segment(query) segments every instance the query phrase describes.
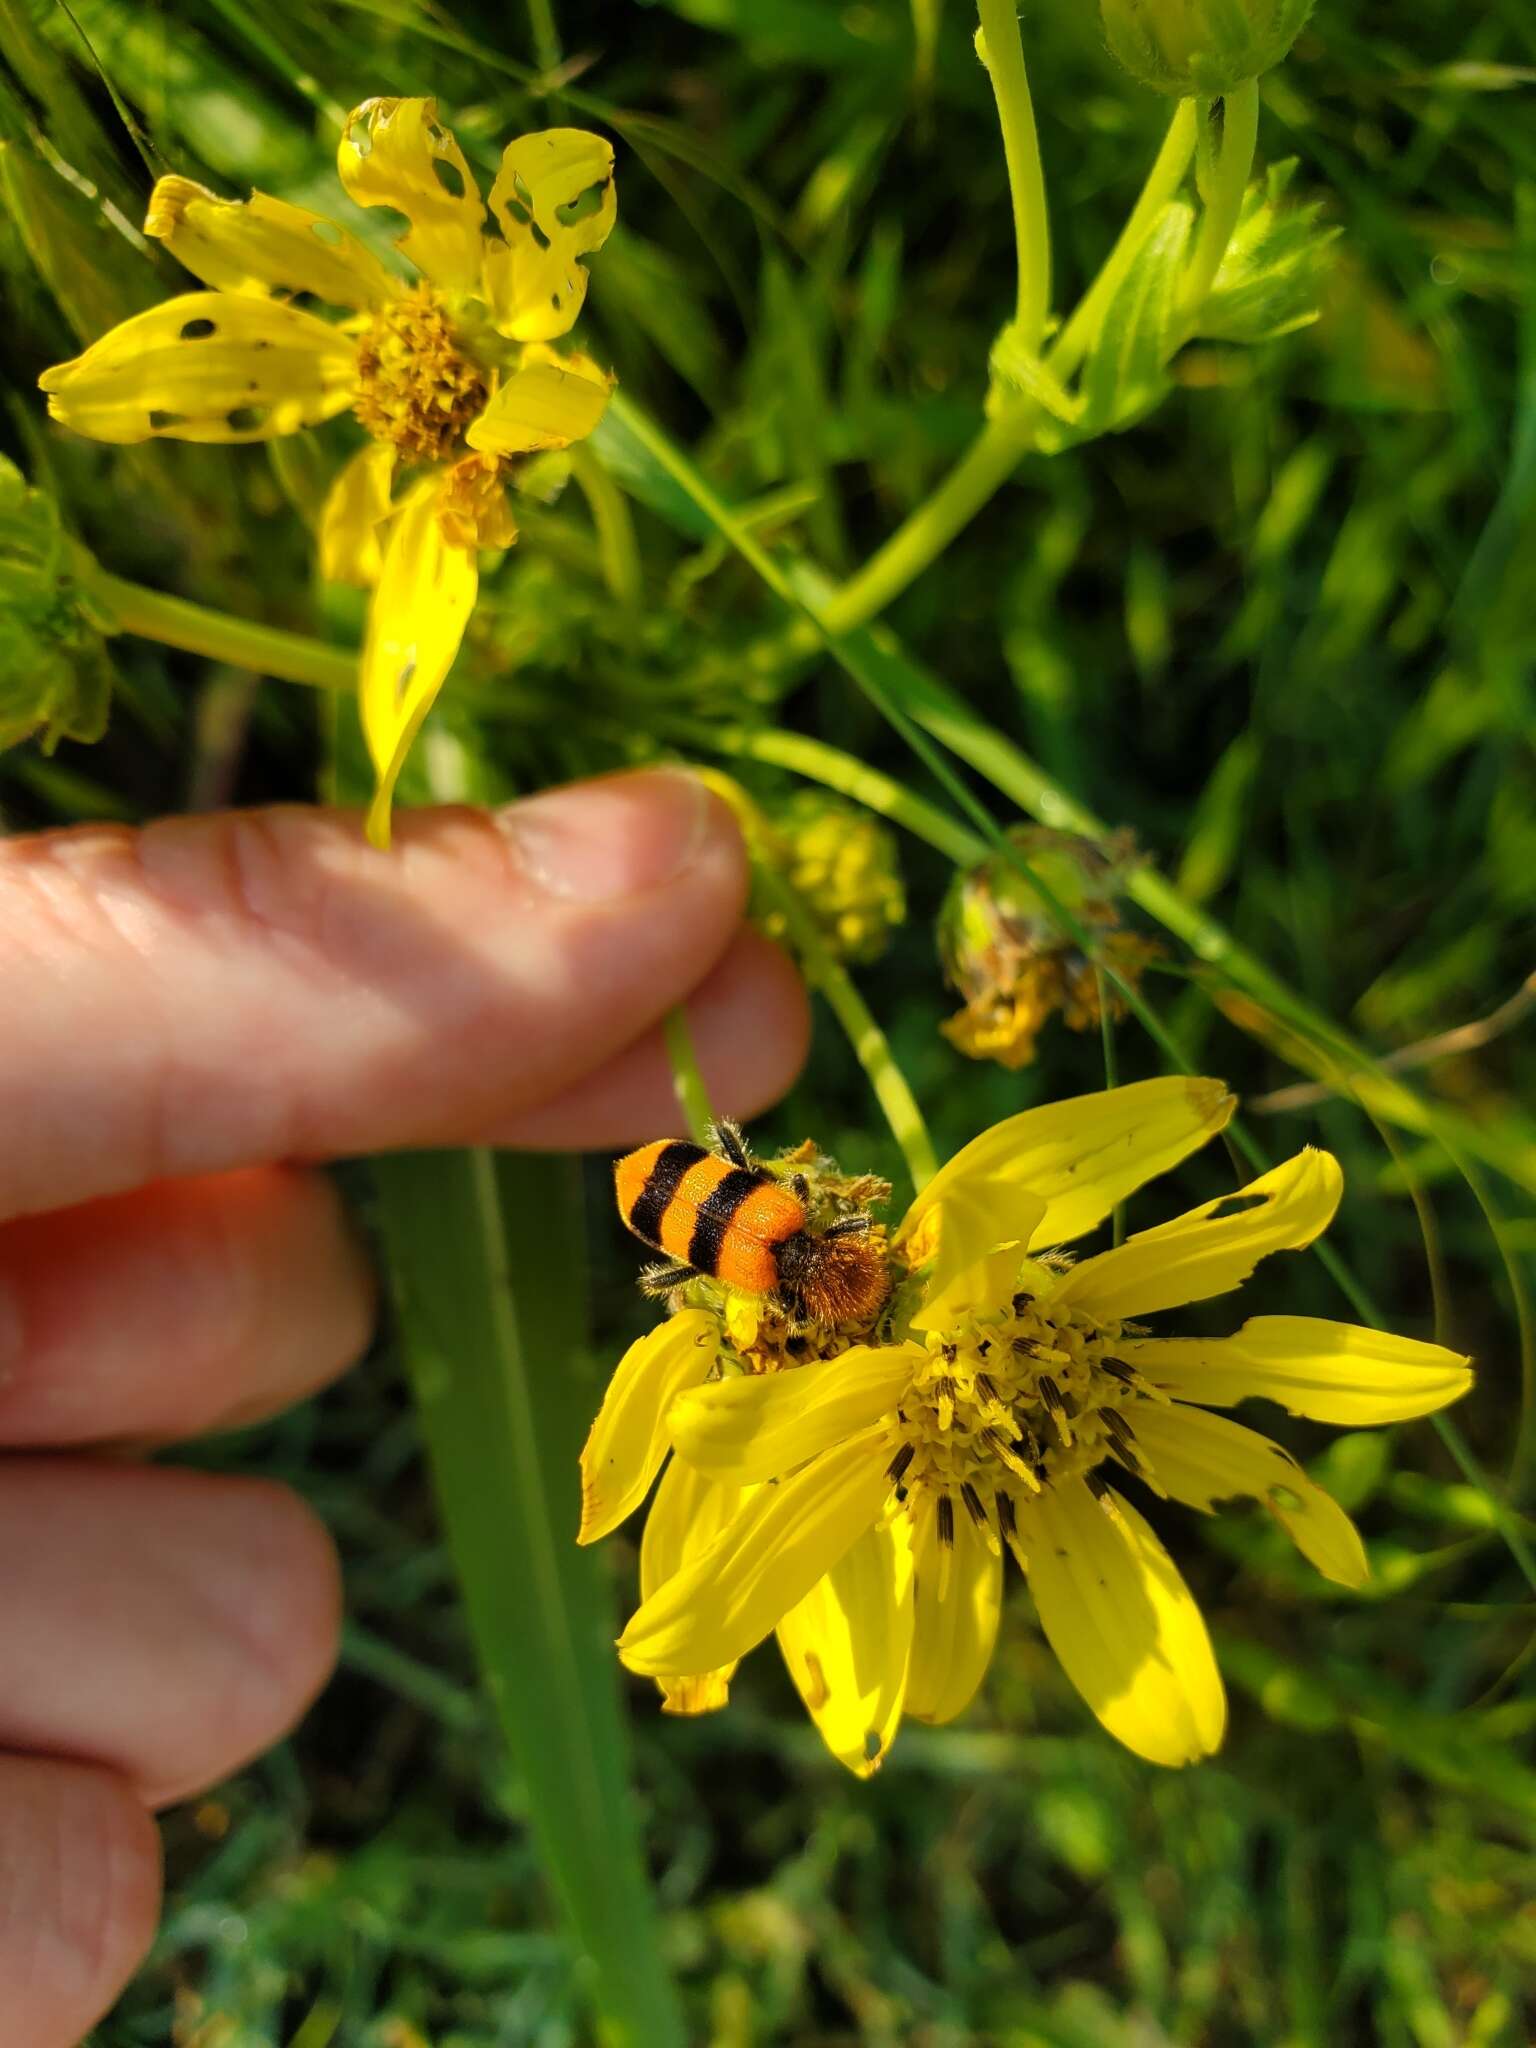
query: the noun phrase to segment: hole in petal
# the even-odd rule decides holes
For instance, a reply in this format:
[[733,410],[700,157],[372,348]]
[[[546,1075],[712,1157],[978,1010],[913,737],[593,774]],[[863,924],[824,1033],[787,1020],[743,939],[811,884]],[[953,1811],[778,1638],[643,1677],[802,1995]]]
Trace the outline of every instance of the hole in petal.
[[211,319],[200,317],[186,321],[179,330],[180,338],[186,340],[194,340],[211,337],[217,333],[217,323]]
[[373,145],[370,127],[365,121],[357,121],[349,126],[345,139],[347,144],[360,159],[366,159],[371,153]]
[[437,156],[433,161],[434,172],[440,185],[455,200],[463,199],[466,189],[464,176],[455,163]]
[[607,188],[606,180],[590,187],[571,202],[556,209],[558,219],[565,227],[573,227],[598,212],[602,206]]
[[1263,1194],[1243,1194],[1224,1197],[1213,1205],[1207,1214],[1207,1220],[1221,1220],[1266,1205],[1271,1198]]
[[184,423],[184,416],[175,412],[153,408],[148,415],[148,423],[152,432],[161,432]]
[[342,229],[334,222],[323,219],[317,219],[311,223],[311,230],[317,238],[328,246],[335,248],[340,246],[342,239]]
[[236,407],[226,414],[225,422],[232,432],[244,433],[257,431],[266,419],[268,408],[261,405]]

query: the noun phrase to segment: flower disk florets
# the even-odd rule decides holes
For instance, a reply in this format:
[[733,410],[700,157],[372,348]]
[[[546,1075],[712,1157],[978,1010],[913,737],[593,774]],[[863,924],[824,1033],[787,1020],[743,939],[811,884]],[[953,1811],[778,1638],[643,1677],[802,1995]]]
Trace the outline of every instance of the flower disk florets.
[[1114,1457],[1130,1471],[1140,1470],[1126,1406],[1151,1392],[1139,1374],[1114,1356],[1122,1326],[1067,1308],[1050,1313],[1023,1289],[998,1308],[966,1313],[950,1328],[926,1334],[926,1359],[916,1371],[898,1412],[892,1468],[914,1506],[925,1488],[938,1496],[942,1516],[961,1503],[979,1527],[990,1528],[995,1516],[1007,1528],[1014,1494],[1033,1495]]
[[455,449],[468,425],[483,411],[488,390],[480,369],[463,350],[456,330],[439,296],[428,285],[418,285],[382,306],[359,344],[357,362],[359,388],[354,410],[359,421],[373,438],[393,444],[408,461],[440,463]]

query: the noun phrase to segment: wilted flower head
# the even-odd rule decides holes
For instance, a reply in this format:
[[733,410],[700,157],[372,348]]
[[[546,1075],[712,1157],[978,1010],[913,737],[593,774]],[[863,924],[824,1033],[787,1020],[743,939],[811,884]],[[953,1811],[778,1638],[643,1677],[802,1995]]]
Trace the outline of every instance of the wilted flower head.
[[374,587],[360,679],[361,718],[378,779],[369,834],[386,843],[391,792],[409,747],[449,672],[477,598],[479,549],[508,547],[517,537],[505,490],[527,457],[585,438],[602,418],[613,380],[586,356],[552,349],[580,315],[589,277],[581,258],[602,246],[616,218],[612,148],[601,138],[576,129],[550,129],[508,143],[486,204],[460,147],[427,98],[367,100],[347,118],[338,152],[340,181],[357,205],[390,207],[409,223],[397,245],[420,276],[407,284],[341,225],[260,192],[246,202],[228,202],[182,176],[162,177],[151,194],[145,227],[210,289],[178,297],[120,324],[78,357],[43,374],[51,414],[77,431],[114,444],[164,437],[203,442],[255,442],[290,434],[351,410],[371,439],[338,474],[320,521],[320,561],[326,576]]
[[[768,813],[768,823],[782,875],[811,911],[833,955],[851,963],[868,963],[880,957],[905,916],[905,900],[894,833],[868,811],[817,791],[802,789]],[[777,933],[776,919],[771,911],[765,920],[767,930]]]
[[1109,49],[1140,83],[1164,93],[1181,97],[1217,98],[1275,66],[1285,57],[1312,12],[1313,0],[1102,0],[1102,18]]
[[[1061,929],[1037,888],[1003,855],[997,854],[954,877],[939,917],[939,946],[946,979],[965,1000],[965,1008],[941,1028],[962,1052],[1017,1070],[1033,1061],[1039,1031],[1054,1012],[1078,1032],[1099,1027],[1102,983],[1094,964]],[[1120,930],[1116,899],[1137,856],[1123,835],[1105,847],[1042,827],[1016,827],[1008,837],[1053,898],[1098,935],[1098,952],[1131,982],[1160,950],[1153,941]],[[1124,1007],[1110,984],[1102,990],[1114,1018]]]
[[1469,1387],[1467,1361],[1441,1347],[1295,1315],[1257,1317],[1225,1339],[1154,1337],[1138,1319],[1233,1290],[1269,1253],[1308,1246],[1331,1221],[1342,1187],[1337,1163],[1310,1148],[1241,1189],[1076,1263],[1057,1248],[1090,1232],[1143,1181],[1173,1167],[1223,1127],[1234,1105],[1219,1082],[1173,1078],[1142,1083],[1029,1111],[992,1128],[955,1156],[922,1191],[889,1241],[892,1293],[865,1329],[764,1327],[762,1305],[696,1283],[619,1364],[583,1456],[583,1541],[608,1533],[641,1502],[670,1453],[642,1543],[642,1603],[618,1643],[624,1663],[656,1678],[674,1712],[723,1706],[735,1662],[771,1632],[829,1749],[860,1776],[879,1767],[905,1713],[938,1723],[960,1714],[984,1678],[997,1634],[1006,1554],[1026,1573],[1041,1626],[1070,1678],[1111,1733],[1149,1760],[1177,1766],[1212,1752],[1225,1729],[1225,1696],[1201,1613],[1157,1535],[1115,1484],[1129,1474],[1156,1493],[1207,1511],[1234,1499],[1260,1502],[1324,1576],[1352,1587],[1368,1576],[1366,1553],[1351,1521],[1279,1445],[1211,1411],[1260,1395],[1313,1419],[1361,1427],[1430,1413]]

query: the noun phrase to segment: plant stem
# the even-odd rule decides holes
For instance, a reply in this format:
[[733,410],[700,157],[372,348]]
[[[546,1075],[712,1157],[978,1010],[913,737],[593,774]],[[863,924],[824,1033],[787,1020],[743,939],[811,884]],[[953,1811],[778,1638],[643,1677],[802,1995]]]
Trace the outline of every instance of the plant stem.
[[977,0],[987,66],[998,107],[1011,193],[1018,271],[1016,321],[1024,347],[1035,350],[1044,332],[1049,310],[1051,284],[1051,247],[1043,170],[1015,0]]
[[1248,80],[1227,96],[1223,104],[1222,131],[1193,260],[1181,291],[1181,307],[1187,321],[1197,316],[1225,255],[1239,217],[1253,163],[1257,137],[1259,94],[1257,80]]
[[697,1143],[709,1143],[714,1115],[707,1087],[700,1068],[684,1008],[679,1005],[669,1011],[664,1022],[664,1039],[673,1074],[674,1093],[685,1118],[690,1135]]
[[113,616],[116,631],[150,639],[259,674],[329,690],[356,691],[358,656],[308,637],[245,620],[102,573],[92,580],[91,589]]
[[1050,370],[1065,384],[1096,342],[1104,314],[1164,207],[1173,199],[1183,181],[1195,150],[1197,126],[1196,102],[1186,99],[1178,102],[1160,150],[1131,213],[1103,265],[1045,357]]
[[1031,446],[1040,413],[1035,405],[1023,399],[992,418],[942,483],[903,523],[894,535],[827,601],[822,617],[829,632],[849,631],[881,613],[932,563],[1012,475]]
[[[831,633],[847,632],[881,614],[930,565],[1011,476],[1032,444],[1040,413],[1029,400],[1021,400],[995,415],[933,494],[915,509],[885,544],[825,602],[821,620]],[[1192,103],[1181,103],[1121,235],[1046,359],[1049,369],[1063,381],[1076,369],[1093,340],[1106,307],[1164,206],[1179,188],[1195,148],[1196,120]]]

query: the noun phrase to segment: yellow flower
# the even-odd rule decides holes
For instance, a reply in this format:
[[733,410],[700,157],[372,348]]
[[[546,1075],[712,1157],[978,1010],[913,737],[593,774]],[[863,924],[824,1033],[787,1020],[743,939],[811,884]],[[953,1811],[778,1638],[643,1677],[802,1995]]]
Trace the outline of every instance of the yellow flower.
[[1334,1159],[1310,1148],[1241,1189],[1075,1264],[1054,1249],[1091,1231],[1141,1182],[1172,1167],[1224,1126],[1233,1102],[1219,1082],[1166,1078],[1035,1109],[991,1128],[950,1161],[916,1200],[892,1239],[896,1289],[886,1322],[836,1354],[787,1371],[736,1371],[720,1317],[692,1307],[630,1350],[588,1442],[586,1541],[612,1527],[641,1500],[671,1446],[677,1453],[655,1501],[667,1574],[655,1569],[619,1646],[624,1663],[671,1686],[709,1684],[716,1705],[732,1664],[772,1631],[831,1751],[862,1775],[883,1760],[903,1713],[947,1722],[973,1698],[993,1652],[1007,1550],[1025,1571],[1044,1634],[1095,1714],[1131,1750],[1172,1766],[1212,1753],[1225,1730],[1225,1696],[1200,1611],[1156,1534],[1110,1481],[1119,1472],[1203,1511],[1237,1498],[1260,1501],[1325,1577],[1353,1587],[1368,1575],[1364,1549],[1351,1521],[1277,1444],[1210,1410],[1265,1396],[1298,1415],[1360,1427],[1427,1415],[1470,1386],[1468,1361],[1440,1347],[1331,1321],[1288,1316],[1255,1317],[1226,1339],[1153,1337],[1132,1320],[1235,1289],[1268,1253],[1308,1246],[1332,1220],[1342,1186]]
[[[884,956],[893,931],[904,921],[906,907],[894,833],[870,812],[814,790],[801,790],[773,810],[768,819],[771,841],[784,877],[814,916],[828,947],[837,959],[866,965]],[[762,922],[771,936],[784,937],[783,915],[770,910]]]
[[[547,346],[579,317],[589,277],[581,258],[603,245],[616,217],[612,148],[580,129],[552,129],[508,143],[486,204],[460,148],[428,99],[377,99],[362,104],[347,119],[337,157],[342,185],[358,205],[391,207],[409,223],[397,246],[420,275],[408,285],[336,222],[265,194],[228,202],[183,177],[162,177],[152,192],[145,225],[209,289],[180,296],[127,321],[40,379],[53,417],[80,432],[116,444],[165,437],[204,442],[253,442],[290,434],[351,409],[371,439],[338,475],[320,520],[320,563],[326,576],[374,587],[360,677],[360,714],[377,777],[368,834],[387,845],[391,794],[409,748],[450,670],[478,592],[478,550],[508,547],[516,538],[505,487],[525,457],[585,438],[603,416],[613,380],[587,357]],[[347,317],[329,320],[297,303],[304,298]]]

